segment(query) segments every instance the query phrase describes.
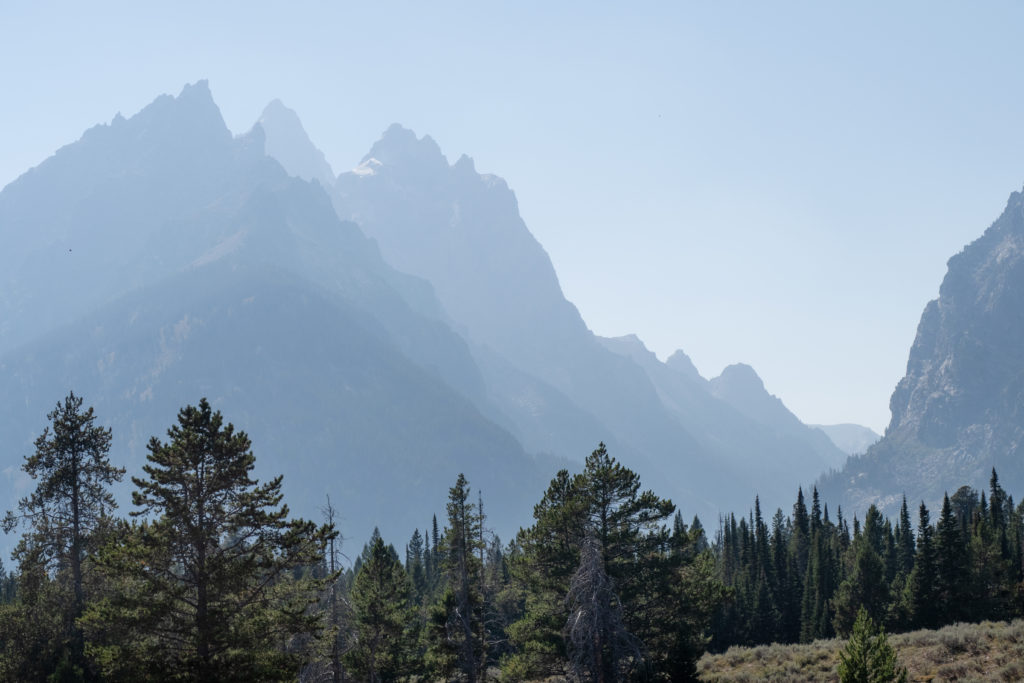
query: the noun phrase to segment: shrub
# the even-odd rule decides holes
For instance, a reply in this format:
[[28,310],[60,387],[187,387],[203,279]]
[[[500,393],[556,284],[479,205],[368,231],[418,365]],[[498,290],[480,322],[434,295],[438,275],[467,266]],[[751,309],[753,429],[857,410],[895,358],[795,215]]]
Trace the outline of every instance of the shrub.
[[840,683],[879,683],[887,682],[907,683],[907,670],[898,664],[895,650],[889,645],[884,629],[874,623],[862,607],[858,613],[851,635],[845,647],[840,652],[838,670]]

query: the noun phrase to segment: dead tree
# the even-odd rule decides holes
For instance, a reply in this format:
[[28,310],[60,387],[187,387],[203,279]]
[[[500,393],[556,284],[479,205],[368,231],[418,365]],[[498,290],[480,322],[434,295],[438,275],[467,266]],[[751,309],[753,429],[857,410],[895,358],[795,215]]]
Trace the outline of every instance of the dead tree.
[[624,680],[642,659],[640,642],[625,628],[621,603],[615,593],[613,583],[605,570],[599,541],[592,534],[582,543],[580,565],[572,577],[566,600],[569,611],[565,632],[571,679],[587,683],[608,683]]

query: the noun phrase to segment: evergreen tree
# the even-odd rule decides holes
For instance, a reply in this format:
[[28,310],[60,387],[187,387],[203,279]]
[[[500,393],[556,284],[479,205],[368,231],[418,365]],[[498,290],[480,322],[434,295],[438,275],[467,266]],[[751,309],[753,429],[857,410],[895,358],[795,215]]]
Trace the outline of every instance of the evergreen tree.
[[[881,621],[886,615],[889,598],[889,586],[885,579],[884,565],[881,558],[872,545],[870,533],[864,533],[855,538],[851,550],[854,555],[854,561],[850,572],[838,587],[833,604],[835,613],[833,622],[836,632],[844,635],[850,633],[859,612],[862,608],[876,621]],[[870,514],[865,520],[871,520]]]
[[[563,470],[556,475],[540,503],[534,509],[535,525],[520,532],[517,543],[522,553],[512,565],[514,579],[525,594],[525,614],[508,628],[510,637],[519,650],[502,665],[507,676],[517,679],[560,674],[568,655],[565,627],[570,615],[565,601],[574,576],[581,567],[582,546],[591,537],[599,551],[602,568],[622,606],[625,629],[645,645],[644,652],[654,656],[646,662],[648,674],[684,680],[705,643],[705,634],[712,610],[721,598],[720,584],[708,572],[714,572],[710,561],[675,543],[684,541],[682,533],[673,537],[665,523],[674,512],[673,504],[641,490],[638,476],[614,460],[602,444],[587,458],[583,472],[574,476]],[[697,584],[708,594],[708,606],[692,588]]]
[[423,600],[426,590],[426,573],[424,565],[425,553],[429,553],[429,547],[424,548],[424,539],[417,528],[411,538],[407,550],[407,564],[406,568],[411,578],[416,598],[419,603]]
[[786,535],[786,522],[781,509],[777,509],[772,521],[771,540],[770,544],[771,552],[772,578],[773,601],[779,613],[777,631],[780,641],[787,642],[792,638],[792,634],[799,630],[799,605],[793,592],[792,578],[790,572],[790,560]]
[[801,486],[798,490],[798,497],[793,509],[793,532],[791,540],[791,550],[796,560],[797,568],[802,576],[806,568],[809,553],[810,541],[810,523]]
[[876,625],[865,610],[861,609],[858,613],[848,642],[839,654],[838,672],[840,683],[905,683],[908,679],[907,670],[899,665],[895,651],[888,642],[884,629]]
[[350,595],[352,604],[355,646],[344,655],[349,668],[360,680],[369,683],[384,683],[400,680],[422,668],[415,661],[415,632],[411,627],[414,623],[410,601],[412,586],[407,574],[395,556],[378,536],[370,547],[368,557],[355,576]]
[[1015,593],[1014,587],[1017,573],[1011,565],[1010,560],[1003,556],[1001,537],[994,528],[984,492],[975,518],[968,553],[971,579],[969,588],[971,597],[967,604],[968,618],[975,621],[986,619],[994,620],[1008,618],[1016,612],[1012,606]]
[[698,516],[695,514],[689,528],[689,534],[691,541],[691,550],[694,555],[702,553],[709,548],[708,540],[703,526]]
[[960,525],[961,533],[964,539],[969,539],[971,532],[974,518],[979,506],[979,497],[977,491],[970,487],[965,485],[960,487],[950,498],[951,505]]
[[322,595],[325,582],[296,572],[322,565],[326,545],[334,529],[301,520],[288,520],[288,506],[281,506],[281,476],[262,484],[251,478],[254,460],[247,435],[234,429],[203,399],[198,406],[182,408],[165,444],[155,437],[149,442],[145,478],[133,478],[135,515],[147,517],[100,557],[123,591],[115,599],[93,606],[86,619],[99,643],[93,650],[109,677],[139,680],[239,681],[288,679],[296,677],[303,655],[295,638],[316,639],[323,631],[323,617],[307,609]]
[[440,538],[439,527],[436,514],[432,516],[431,528],[432,550],[432,572],[428,578],[428,584],[432,592],[436,591],[440,585],[443,566],[442,559],[441,539]]
[[812,492],[812,505],[810,519],[809,536],[813,536],[814,532],[820,529],[823,524],[821,506],[817,488],[814,485]]
[[944,499],[936,531],[936,587],[937,609],[947,621],[957,621],[968,618],[969,578],[969,559],[967,553],[967,545],[961,534],[960,525],[953,512],[948,494]]
[[830,604],[834,591],[834,572],[832,566],[828,540],[826,535],[827,527],[817,531],[813,537],[801,604],[800,621],[800,642],[809,642],[816,639],[829,637],[833,634],[832,617]]
[[430,643],[428,658],[437,673],[446,675],[454,668],[461,672],[470,683],[481,680],[486,672],[486,645],[484,641],[483,602],[480,590],[483,567],[476,552],[482,548],[482,519],[475,504],[469,500],[470,489],[465,476],[460,473],[454,486],[450,489],[447,507],[448,521],[443,542],[443,554],[445,589],[430,621]]
[[428,601],[426,597],[432,593],[434,582],[434,552],[429,531],[425,530],[423,536],[424,547],[423,560],[424,586],[421,602],[425,605]]
[[909,603],[914,626],[918,628],[934,628],[939,624],[940,616],[937,607],[937,570],[932,528],[930,524],[930,515],[923,501],[919,509],[919,519],[914,568],[908,581]]
[[905,494],[902,501],[896,528],[896,573],[908,576],[913,568],[915,549],[915,544]]
[[51,423],[35,441],[35,454],[26,457],[22,469],[38,483],[34,492],[19,501],[17,514],[8,511],[3,523],[4,531],[10,532],[21,523],[28,527],[12,555],[19,563],[25,589],[23,595],[26,609],[36,613],[43,608],[44,593],[62,606],[53,606],[61,612],[57,641],[66,643],[63,668],[85,677],[88,673],[84,653],[84,636],[76,621],[84,612],[88,580],[85,576],[88,560],[101,540],[103,530],[110,527],[109,514],[116,506],[109,487],[123,478],[124,469],[111,466],[108,457],[112,437],[110,429],[96,426],[93,407],[82,411],[83,399],[72,392],[46,416]]
[[564,468],[556,474],[542,498],[533,508],[534,525],[518,533],[516,544],[519,552],[510,558],[510,567],[514,583],[523,594],[523,615],[509,626],[508,633],[517,651],[503,663],[503,672],[514,680],[542,677],[559,674],[568,655],[562,631],[569,615],[564,602],[571,578],[579,564],[579,547],[585,537],[584,505],[576,489],[577,480]]

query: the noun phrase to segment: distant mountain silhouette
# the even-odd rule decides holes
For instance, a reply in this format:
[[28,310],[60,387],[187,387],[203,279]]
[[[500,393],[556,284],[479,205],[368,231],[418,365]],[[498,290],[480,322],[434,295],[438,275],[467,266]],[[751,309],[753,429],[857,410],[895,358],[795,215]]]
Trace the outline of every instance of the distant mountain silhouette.
[[1024,194],[1014,192],[1001,216],[975,241],[951,258],[937,298],[926,305],[907,363],[907,372],[894,391],[889,405],[893,416],[883,438],[862,456],[852,458],[841,472],[825,479],[824,485],[860,510],[873,501],[891,510],[897,506],[905,492],[909,501],[923,500],[932,508],[940,503],[945,490],[952,494],[962,483],[985,489],[993,466],[997,469],[1003,486],[1010,491],[1024,489]]
[[821,430],[829,437],[838,448],[848,455],[862,454],[882,437],[867,427],[855,424],[844,423],[832,425],[807,425]]
[[8,510],[29,484],[17,470],[54,404],[73,388],[115,429],[113,459],[138,472],[149,436],[163,434],[181,406],[207,396],[237,427],[251,433],[261,477],[283,472],[288,502],[298,514],[315,517],[328,493],[342,515],[342,532],[360,540],[377,524],[387,537],[400,538],[442,511],[447,490],[460,471],[483,493],[490,526],[507,538],[522,524],[556,468],[577,465],[601,441],[659,493],[712,524],[720,511],[744,510],[758,493],[765,509],[790,504],[797,485],[810,482],[842,455],[820,431],[807,428],[765,389],[753,370],[733,367],[709,383],[681,351],[662,364],[636,337],[606,339],[595,336],[563,294],[550,259],[519,216],[516,197],[500,177],[478,173],[467,156],[450,165],[435,142],[396,125],[388,129],[357,168],[336,178],[292,111],[273,101],[249,133],[233,137],[203,81],[161,97],[134,116],[95,127],[0,191],[0,382],[7,390],[0,399],[1,469],[9,480],[0,507]]
[[781,399],[768,393],[762,381],[753,368],[745,364],[734,364],[725,368],[719,376],[710,380],[710,390],[713,395],[725,401],[749,418],[770,429],[778,436],[797,439],[811,451],[820,461],[819,467],[823,469],[840,466],[847,456],[822,430],[805,425],[784,405]]
[[601,340],[607,347],[631,358],[645,371],[656,388],[663,403],[686,429],[698,439],[702,449],[713,455],[719,469],[728,469],[749,498],[756,491],[764,502],[781,504],[792,495],[795,485],[802,482],[807,472],[822,472],[841,463],[845,456],[819,431],[805,426],[775,397],[769,394],[752,368],[745,365],[729,366],[720,377],[708,381],[701,377],[684,352],[676,351],[664,364],[634,335],[622,337]]
[[427,283],[392,270],[354,224],[339,220],[323,187],[291,177],[264,153],[262,127],[236,139],[227,130],[204,82],[186,88],[178,98],[163,96],[132,118],[93,129],[0,192],[3,269],[0,381],[5,388],[0,417],[5,446],[2,465],[16,490],[0,495],[0,507],[11,508],[22,481],[16,472],[54,404],[72,388],[97,408],[100,418],[115,425],[113,461],[128,463],[137,473],[148,438],[173,424],[178,408],[206,396],[227,418],[252,435],[262,474],[284,473],[288,502],[297,513],[316,517],[327,493],[332,495],[346,535],[367,536],[375,524],[397,539],[442,510],[447,490],[460,470],[483,492],[494,526],[507,537],[529,513],[531,502],[558,462],[529,457],[511,434],[484,416],[476,406],[485,402],[483,379],[464,341],[440,319],[441,310]]
[[758,491],[764,500],[787,505],[800,481],[807,482],[845,457],[822,432],[808,429],[782,407],[794,425],[763,424],[715,397],[684,354],[662,365],[634,337],[632,345],[596,337],[563,294],[550,259],[519,216],[516,198],[503,179],[476,171],[471,158],[464,156],[451,165],[430,136],[420,137],[396,124],[389,128],[353,171],[339,175],[333,197],[340,216],[356,223],[379,244],[385,260],[400,270],[429,280],[456,329],[464,332],[484,375],[490,397],[508,418],[514,432],[528,448],[581,459],[597,425],[600,437],[615,447],[625,462],[658,481],[659,492],[705,514],[747,506]]

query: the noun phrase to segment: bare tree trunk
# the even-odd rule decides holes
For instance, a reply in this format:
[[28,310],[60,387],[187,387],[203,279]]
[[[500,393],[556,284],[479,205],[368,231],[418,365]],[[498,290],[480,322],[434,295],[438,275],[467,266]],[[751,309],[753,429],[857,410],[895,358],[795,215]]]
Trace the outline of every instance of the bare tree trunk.
[[[347,679],[340,660],[341,650],[339,642],[341,623],[337,592],[338,592],[337,579],[330,584],[329,603],[330,626],[340,631],[333,636],[330,657],[331,677],[332,683],[341,683]],[[329,541],[329,570],[333,576],[337,572],[338,552],[335,546],[335,537],[332,536]],[[322,511],[327,524],[334,526],[336,515],[336,511],[332,504],[328,495],[326,499],[326,504]]]
[[[79,465],[80,455],[76,447],[71,454],[71,500],[72,514],[70,560],[73,586],[73,620],[77,620],[84,613],[84,596],[82,570],[81,510],[80,505],[81,487]],[[84,637],[80,628],[76,624],[72,629],[73,643],[72,647],[73,655],[76,664],[82,664],[84,659]]]
[[576,680],[604,683],[618,680],[641,659],[639,641],[625,629],[620,601],[615,594],[612,581],[605,571],[600,542],[591,534],[585,540],[582,547],[580,565],[571,580],[569,592],[566,599],[569,607],[569,615],[566,625],[566,636],[572,676]]

